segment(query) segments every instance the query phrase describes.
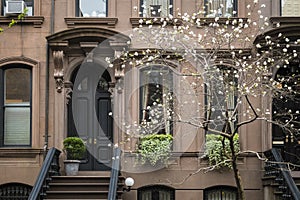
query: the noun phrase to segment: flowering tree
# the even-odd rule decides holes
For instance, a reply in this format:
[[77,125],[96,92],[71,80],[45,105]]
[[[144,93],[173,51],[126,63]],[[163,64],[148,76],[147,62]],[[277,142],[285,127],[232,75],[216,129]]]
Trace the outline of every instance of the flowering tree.
[[[221,137],[220,141],[221,147],[219,153],[223,155],[220,160],[216,160],[208,170],[215,169],[223,163],[228,164],[233,170],[238,192],[238,199],[245,199],[243,186],[239,169],[237,165],[237,160],[241,153],[236,143],[237,133],[241,138],[243,133],[242,128],[256,121],[261,120],[278,127],[294,137],[298,137],[299,111],[283,104],[287,102],[295,102],[299,96],[298,83],[299,76],[297,71],[290,68],[291,64],[298,55],[294,46],[300,42],[293,38],[286,37],[281,33],[274,35],[265,35],[264,31],[271,28],[268,22],[269,18],[262,15],[265,4],[259,4],[258,0],[254,0],[247,8],[247,18],[235,18],[230,15],[211,18],[204,18],[205,12],[202,8],[196,14],[178,13],[177,17],[141,19],[139,27],[134,29],[130,36],[132,48],[128,51],[124,51],[120,58],[122,67],[149,66],[161,64],[168,65],[173,64],[179,67],[171,71],[181,86],[178,93],[170,89],[158,89],[171,86],[165,86],[163,81],[155,84],[158,92],[162,93],[162,98],[153,97],[151,103],[146,105],[141,115],[145,116],[134,126],[130,126],[127,131],[129,138],[137,135],[156,132],[167,129],[166,120],[174,128],[180,124],[185,124],[193,127],[205,134],[216,134]],[[274,99],[273,110],[258,102],[261,98]],[[164,71],[160,71],[156,77],[164,77]],[[278,69],[283,71],[276,76],[272,76]],[[219,9],[214,11],[212,16],[218,16]],[[141,50],[139,46],[148,47]],[[193,104],[192,110],[187,108]]]

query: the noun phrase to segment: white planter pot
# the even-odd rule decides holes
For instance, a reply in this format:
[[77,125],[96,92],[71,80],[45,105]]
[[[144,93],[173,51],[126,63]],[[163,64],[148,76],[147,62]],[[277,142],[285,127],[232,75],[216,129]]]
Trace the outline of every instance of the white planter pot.
[[74,176],[78,175],[79,166],[80,162],[79,160],[64,160],[64,162],[65,172],[67,176]]

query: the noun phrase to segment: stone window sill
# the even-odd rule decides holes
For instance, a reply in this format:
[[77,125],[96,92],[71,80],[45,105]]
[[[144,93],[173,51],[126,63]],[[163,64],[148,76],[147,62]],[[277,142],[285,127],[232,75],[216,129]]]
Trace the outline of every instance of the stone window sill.
[[[141,17],[137,18],[130,18],[130,21],[132,25],[132,27],[139,27],[139,25],[148,25],[146,24],[160,25],[163,23],[164,19],[165,18],[144,18]],[[227,21],[231,22],[235,20],[236,20],[238,24],[240,20],[243,20],[243,23],[247,22],[248,18],[242,18],[235,17],[231,18],[219,18],[218,23],[219,24],[226,24]],[[202,17],[204,18],[199,18],[201,26],[202,25],[209,25],[215,22],[215,18],[208,18]],[[182,24],[182,19],[178,18],[174,18],[174,19],[168,21],[168,25],[178,25]]]
[[107,18],[109,17],[102,18],[84,17],[75,17],[73,18],[65,18],[65,21],[68,27],[71,28],[77,27],[80,26],[93,26],[102,25],[106,26],[110,28],[114,28],[117,23],[118,19],[119,18]]
[[[42,16],[26,16],[24,19],[20,20],[19,19],[17,24],[33,24],[33,27],[37,28],[41,28],[44,21],[44,17]],[[12,19],[17,20],[17,16],[12,17],[0,16],[0,24],[8,24],[10,23]]]

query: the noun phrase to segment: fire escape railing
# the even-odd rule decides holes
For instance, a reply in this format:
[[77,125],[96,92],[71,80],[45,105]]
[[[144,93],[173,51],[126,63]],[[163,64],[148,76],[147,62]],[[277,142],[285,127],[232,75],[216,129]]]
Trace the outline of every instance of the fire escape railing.
[[271,150],[267,151],[264,153],[268,160],[266,163],[265,168],[265,177],[275,177],[275,181],[278,185],[278,190],[282,193],[281,195],[282,199],[295,200],[300,200],[300,194],[299,190],[292,177],[289,169],[287,165],[284,161],[282,157],[279,149],[272,148]]
[[32,190],[28,199],[29,200],[39,200],[43,199],[46,195],[46,191],[49,186],[48,185],[51,180],[51,176],[58,175],[60,175],[59,170],[60,169],[59,164],[59,155],[62,152],[55,148],[51,148],[48,152],[44,161],[41,169],[34,186]]
[[112,164],[111,175],[109,187],[108,198],[108,200],[115,200],[117,195],[118,185],[119,175],[120,167],[120,163],[121,149],[119,148],[114,148]]

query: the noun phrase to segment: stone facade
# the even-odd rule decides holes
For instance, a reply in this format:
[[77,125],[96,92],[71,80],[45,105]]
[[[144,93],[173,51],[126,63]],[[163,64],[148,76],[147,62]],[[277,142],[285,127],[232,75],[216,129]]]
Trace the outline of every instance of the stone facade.
[[[107,17],[100,18],[76,17],[76,1],[64,0],[34,0],[34,15],[26,17],[11,28],[5,28],[12,17],[8,16],[0,16],[0,22],[5,31],[1,34],[0,53],[0,68],[13,64],[24,64],[32,69],[31,136],[31,146],[13,147],[15,146],[0,147],[0,185],[11,183],[20,183],[33,186],[43,161],[45,149],[52,147],[62,149],[62,141],[68,134],[68,106],[73,89],[73,83],[74,71],[85,61],[87,54],[105,39],[113,37],[105,48],[106,56],[116,57],[123,48],[144,48],[138,44],[131,46],[127,43],[129,36],[125,34],[138,25],[140,4],[140,0],[109,0],[107,4]],[[118,125],[123,123],[122,116],[128,112],[133,113],[132,118],[137,120],[139,95],[134,95],[127,99],[129,91],[127,86],[133,90],[128,82],[121,87],[119,81],[129,69],[123,69],[116,65],[108,70],[110,77],[109,90],[114,101],[112,106],[114,111],[113,139],[114,143],[122,147],[124,156],[122,167],[124,176],[132,176],[135,180],[135,184],[130,192],[123,194],[124,199],[133,200],[138,198],[138,192],[142,187],[157,185],[163,185],[175,189],[175,199],[185,199],[194,200],[203,199],[205,189],[217,186],[228,186],[235,187],[232,171],[201,173],[190,176],[188,175],[195,172],[201,167],[207,166],[207,160],[200,158],[203,154],[205,141],[202,130],[192,131],[192,141],[185,141],[189,128],[176,127],[176,141],[174,145],[174,153],[168,166],[156,170],[143,168],[135,163],[135,157],[132,153],[135,147],[136,141],[127,142],[123,145],[124,133]],[[247,199],[266,200],[272,199],[264,188],[262,180],[264,164],[253,155],[245,155],[239,161],[239,165]],[[252,150],[260,153],[272,148],[272,136],[271,127],[266,123],[258,121],[242,129],[243,133],[240,141],[242,150]],[[173,13],[195,12],[201,5],[201,1],[183,0],[173,0]],[[259,3],[265,3],[268,9],[266,15],[272,17],[271,20],[282,20],[280,16],[280,0],[263,0]],[[238,0],[238,18],[247,18],[246,4],[252,0]],[[254,103],[270,106],[269,99],[256,99]],[[287,25],[291,19],[295,27],[300,25],[298,18],[284,19]],[[96,52],[94,52],[93,62],[97,62]],[[132,77],[133,82],[138,79],[133,72]],[[128,107],[133,110],[123,111]]]

